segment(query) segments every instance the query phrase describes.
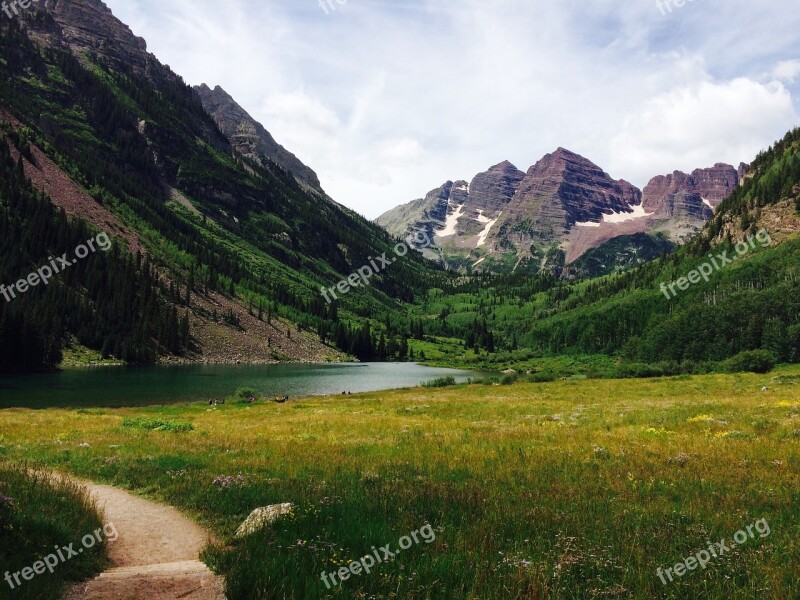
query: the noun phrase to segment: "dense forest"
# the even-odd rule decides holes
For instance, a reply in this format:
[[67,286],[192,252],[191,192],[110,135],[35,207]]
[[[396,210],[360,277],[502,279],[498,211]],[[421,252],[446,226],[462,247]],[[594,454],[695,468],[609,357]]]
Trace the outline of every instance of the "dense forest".
[[[180,316],[175,306],[168,303],[154,267],[147,261],[124,254],[117,245],[108,252],[94,252],[53,276],[48,285],[38,285],[15,297],[3,298],[0,302],[0,371],[12,371],[51,368],[59,364],[64,339],[73,338],[86,346],[131,362],[153,361],[160,351],[180,355],[190,344],[187,315]],[[0,247],[0,283],[13,285],[66,251],[71,251],[95,235],[82,221],[70,220],[45,197],[33,189],[23,176],[21,160],[13,161],[6,138],[0,140]]]

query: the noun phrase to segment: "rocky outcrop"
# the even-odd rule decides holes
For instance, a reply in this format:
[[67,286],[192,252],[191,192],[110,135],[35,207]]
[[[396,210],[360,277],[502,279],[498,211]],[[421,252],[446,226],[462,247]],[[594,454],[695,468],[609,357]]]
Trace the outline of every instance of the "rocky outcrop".
[[214,119],[221,131],[228,139],[237,151],[263,165],[265,160],[271,161],[290,173],[300,182],[323,194],[319,180],[315,172],[300,161],[297,157],[275,141],[272,135],[257,121],[250,116],[225,90],[217,85],[213,90],[205,84],[195,87],[205,109]]
[[419,231],[426,233],[431,240],[436,232],[446,220],[452,192],[455,185],[451,180],[439,187],[429,192],[425,197],[404,205],[399,206],[378,217],[375,221],[395,237],[404,238],[410,234]]
[[[135,36],[129,27],[117,19],[101,0],[46,0],[42,3],[33,4],[30,11],[24,13],[26,25],[33,31],[31,37],[49,44],[69,48],[77,56],[87,53],[98,60],[119,70],[130,70],[137,74],[156,80],[168,76],[178,79],[168,68],[161,65],[155,57],[147,51],[147,44],[143,38]],[[45,17],[37,19],[32,17],[36,11],[45,11],[59,27],[52,27],[52,22]]]
[[530,168],[503,216],[500,225],[519,229],[518,224],[523,221],[532,241],[543,243],[560,242],[573,226],[584,222],[599,223],[606,214],[632,212],[632,207],[641,204],[641,193],[634,185],[622,180],[616,181],[591,161],[560,147],[555,153],[547,155]]
[[507,161],[505,161],[475,176],[469,186],[469,190],[467,206],[470,210],[480,210],[487,216],[492,217],[504,210],[512,200],[526,174]]
[[[697,219],[704,221],[708,219],[721,202],[733,192],[740,182],[740,173],[746,172],[747,166],[743,164],[737,169],[730,165],[719,163],[709,169],[698,169],[689,174],[677,171],[669,175],[654,177],[644,189],[643,204],[647,212],[657,213],[665,218],[682,217]],[[701,209],[704,204],[706,209]]]

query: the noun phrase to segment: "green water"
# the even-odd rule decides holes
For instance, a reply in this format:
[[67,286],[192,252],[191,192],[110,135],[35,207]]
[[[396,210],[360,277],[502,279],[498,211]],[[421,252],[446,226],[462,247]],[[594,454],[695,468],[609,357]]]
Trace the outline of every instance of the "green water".
[[416,386],[439,377],[453,376],[460,382],[479,375],[473,372],[428,367],[407,363],[363,363],[320,365],[286,364],[261,366],[223,365],[199,366],[111,367],[71,370],[55,373],[0,377],[0,408],[21,407],[39,408],[56,407],[109,407],[159,405],[222,399],[233,395],[237,388],[252,387],[261,398],[287,395],[293,398],[302,396],[365,392]]

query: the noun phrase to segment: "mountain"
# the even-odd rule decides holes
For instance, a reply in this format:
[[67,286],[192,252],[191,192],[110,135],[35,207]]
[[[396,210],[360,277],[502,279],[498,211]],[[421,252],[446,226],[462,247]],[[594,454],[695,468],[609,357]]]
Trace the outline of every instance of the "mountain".
[[318,192],[323,193],[319,180],[315,172],[304,164],[293,154],[277,143],[269,132],[249,115],[228,93],[218,85],[212,90],[205,83],[194,88],[198,93],[205,110],[211,115],[221,131],[241,155],[253,159],[264,167],[265,161],[270,161],[289,172],[303,184]]
[[[644,233],[663,233],[678,244],[698,233],[718,205],[737,188],[746,165],[739,168],[718,164],[709,169],[699,169],[688,175],[678,172],[668,176],[654,178],[643,192],[624,180],[616,181],[594,163],[564,148],[559,148],[541,159],[524,174],[507,160],[476,176],[471,182],[448,182],[424,198],[396,208],[379,217],[376,222],[396,237],[421,230],[436,240],[436,246],[425,250],[426,255],[454,268],[500,271],[538,271],[543,268],[558,269],[577,260],[588,251],[618,237]],[[656,241],[651,237],[646,245],[651,246]],[[632,236],[628,242],[644,239]],[[643,256],[652,254],[644,249]]]
[[[147,46],[99,0],[47,0],[0,22],[0,152],[3,174],[0,203],[6,249],[0,259],[0,282],[10,284],[76,247],[76,240],[105,233],[114,240],[114,253],[94,254],[47,285],[28,290],[23,301],[0,302],[0,370],[53,368],[66,352],[92,350],[105,357],[133,361],[258,362],[346,360],[350,356],[373,358],[381,335],[387,340],[382,358],[403,359],[408,327],[400,307],[430,287],[448,288],[448,276],[413,254],[372,278],[371,284],[328,305],[320,292],[396,246],[388,233],[315,190],[316,179],[286,154],[269,154],[269,134],[230,101],[213,116],[205,108],[200,94],[147,51]],[[238,118],[258,135],[246,144],[220,130]],[[24,359],[14,350],[27,343]],[[380,326],[370,320],[375,314],[384,317]]]
[[[480,273],[463,279],[477,284],[467,292],[451,296],[431,294],[429,303],[415,310],[428,341],[435,336],[452,336],[466,341],[448,356],[448,364],[463,364],[478,368],[532,371],[537,380],[579,373],[601,376],[638,375],[674,375],[724,369],[741,370],[741,365],[800,362],[800,301],[796,292],[800,279],[800,128],[755,158],[745,175],[696,235],[670,254],[667,236],[641,233],[616,237],[587,252],[565,270],[570,274],[582,274],[586,279],[574,282],[546,271],[540,275]],[[740,170],[724,167],[725,177],[695,177],[695,183],[686,184],[690,176],[672,178],[685,182],[667,191],[688,187],[694,194],[700,181],[716,181],[713,187],[723,196],[736,180],[727,178]],[[547,261],[560,260],[556,252],[547,252]]]

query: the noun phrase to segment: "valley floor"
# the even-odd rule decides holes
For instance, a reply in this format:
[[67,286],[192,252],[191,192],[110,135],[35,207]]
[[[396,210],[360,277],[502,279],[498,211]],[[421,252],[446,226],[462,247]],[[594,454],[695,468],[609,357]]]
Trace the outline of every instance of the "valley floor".
[[[800,385],[800,366],[762,375],[714,375],[643,380],[593,380],[403,390],[275,404],[209,406],[199,404],[160,408],[105,410],[0,410],[0,460],[63,472],[119,486],[178,507],[212,530],[222,542],[207,549],[202,559],[226,578],[229,598],[643,598],[800,598]],[[267,531],[236,542],[232,534],[254,508],[291,501],[297,508]],[[436,541],[419,540],[390,560],[355,574],[352,563],[389,543],[392,550],[429,524]],[[676,565],[726,539],[729,551],[678,576]],[[347,581],[329,588],[320,574],[346,573]]]

